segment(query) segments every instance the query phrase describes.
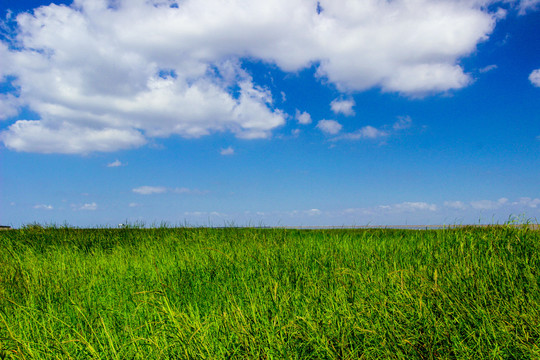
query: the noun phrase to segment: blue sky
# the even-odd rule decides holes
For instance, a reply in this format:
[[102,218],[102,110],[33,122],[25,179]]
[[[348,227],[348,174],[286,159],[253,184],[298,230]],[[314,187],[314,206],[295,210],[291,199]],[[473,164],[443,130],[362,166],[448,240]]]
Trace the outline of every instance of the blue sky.
[[115,226],[126,221],[148,224],[334,226],[359,225],[501,223],[514,216],[540,220],[540,0],[502,2],[474,0],[459,1],[399,0],[393,2],[330,0],[217,1],[129,0],[24,1],[6,0],[0,4],[0,224],[16,226],[35,222],[89,226]]

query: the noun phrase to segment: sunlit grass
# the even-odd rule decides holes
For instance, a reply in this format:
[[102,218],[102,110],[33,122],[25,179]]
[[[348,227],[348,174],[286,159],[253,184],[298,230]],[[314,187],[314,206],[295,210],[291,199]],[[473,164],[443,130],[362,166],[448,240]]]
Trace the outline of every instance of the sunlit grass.
[[540,233],[525,227],[464,228],[422,231],[378,229],[364,230],[301,230],[240,228],[166,228],[82,229],[29,226],[24,229],[0,232],[0,358],[41,359],[218,359],[233,358],[258,359],[459,358],[540,358]]

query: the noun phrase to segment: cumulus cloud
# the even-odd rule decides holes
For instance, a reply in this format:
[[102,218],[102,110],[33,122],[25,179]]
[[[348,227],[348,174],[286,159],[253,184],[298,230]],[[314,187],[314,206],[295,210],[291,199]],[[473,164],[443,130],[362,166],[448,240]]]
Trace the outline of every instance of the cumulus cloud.
[[301,112],[298,110],[296,110],[296,112],[295,117],[299,124],[306,125],[312,123],[312,119],[310,114],[306,112]]
[[355,105],[355,101],[352,99],[345,100],[341,99],[334,99],[331,103],[331,110],[336,114],[343,114],[347,116],[351,116],[355,114],[353,108]]
[[537,87],[540,87],[540,69],[535,69],[537,70],[532,71],[530,75],[529,74],[529,79],[532,84]]
[[18,151],[49,153],[79,154],[95,151],[107,152],[143,145],[146,141],[141,133],[134,129],[126,128],[115,128],[107,126],[96,128],[72,123],[68,121],[60,123],[34,120],[20,120],[11,125],[7,131],[0,133],[0,138],[7,148]]
[[69,6],[51,4],[16,16],[16,38],[12,47],[0,41],[0,77],[13,76],[18,98],[4,97],[0,102],[6,118],[22,105],[27,106],[41,117],[37,120],[20,119],[1,134],[1,140],[11,150],[50,153],[85,153],[95,151],[111,151],[141,146],[150,138],[171,136],[196,137],[226,131],[246,139],[270,137],[274,129],[284,124],[286,115],[274,106],[272,92],[256,83],[242,67],[240,59],[252,59],[275,65],[285,72],[294,72],[315,65],[317,76],[325,83],[333,83],[340,91],[360,91],[375,87],[408,95],[429,94],[462,88],[472,81],[459,64],[460,59],[475,51],[477,44],[487,39],[499,16],[480,1],[428,0],[368,1],[356,2],[345,0],[274,0],[261,2],[244,0],[171,1],[157,0],[120,0],[112,2],[104,0],[76,0]]
[[320,120],[317,124],[316,128],[319,128],[322,132],[327,134],[334,135],[340,132],[342,128],[341,124],[334,120]]
[[233,155],[234,155],[235,152],[233,148],[229,146],[229,147],[221,149],[220,154],[224,156]]

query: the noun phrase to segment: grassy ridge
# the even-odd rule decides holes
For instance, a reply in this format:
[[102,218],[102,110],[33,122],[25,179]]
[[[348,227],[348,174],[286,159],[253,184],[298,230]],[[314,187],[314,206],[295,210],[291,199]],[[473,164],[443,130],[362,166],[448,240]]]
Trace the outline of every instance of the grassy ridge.
[[85,229],[29,227],[0,233],[0,358],[41,359],[216,359],[235,358],[258,359],[457,358],[540,358],[540,233],[529,229],[504,227],[419,231],[377,229],[365,230],[323,230],[168,228],[144,229]]

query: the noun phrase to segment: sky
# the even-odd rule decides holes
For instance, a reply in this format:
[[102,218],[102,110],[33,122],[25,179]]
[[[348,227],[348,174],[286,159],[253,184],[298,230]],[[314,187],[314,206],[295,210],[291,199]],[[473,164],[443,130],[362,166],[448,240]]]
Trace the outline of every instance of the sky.
[[540,0],[320,0],[76,0],[72,1],[4,0],[0,3],[0,224],[16,227],[34,223],[88,227],[124,224],[214,226],[335,226],[504,223],[511,220],[539,222],[540,210]]

